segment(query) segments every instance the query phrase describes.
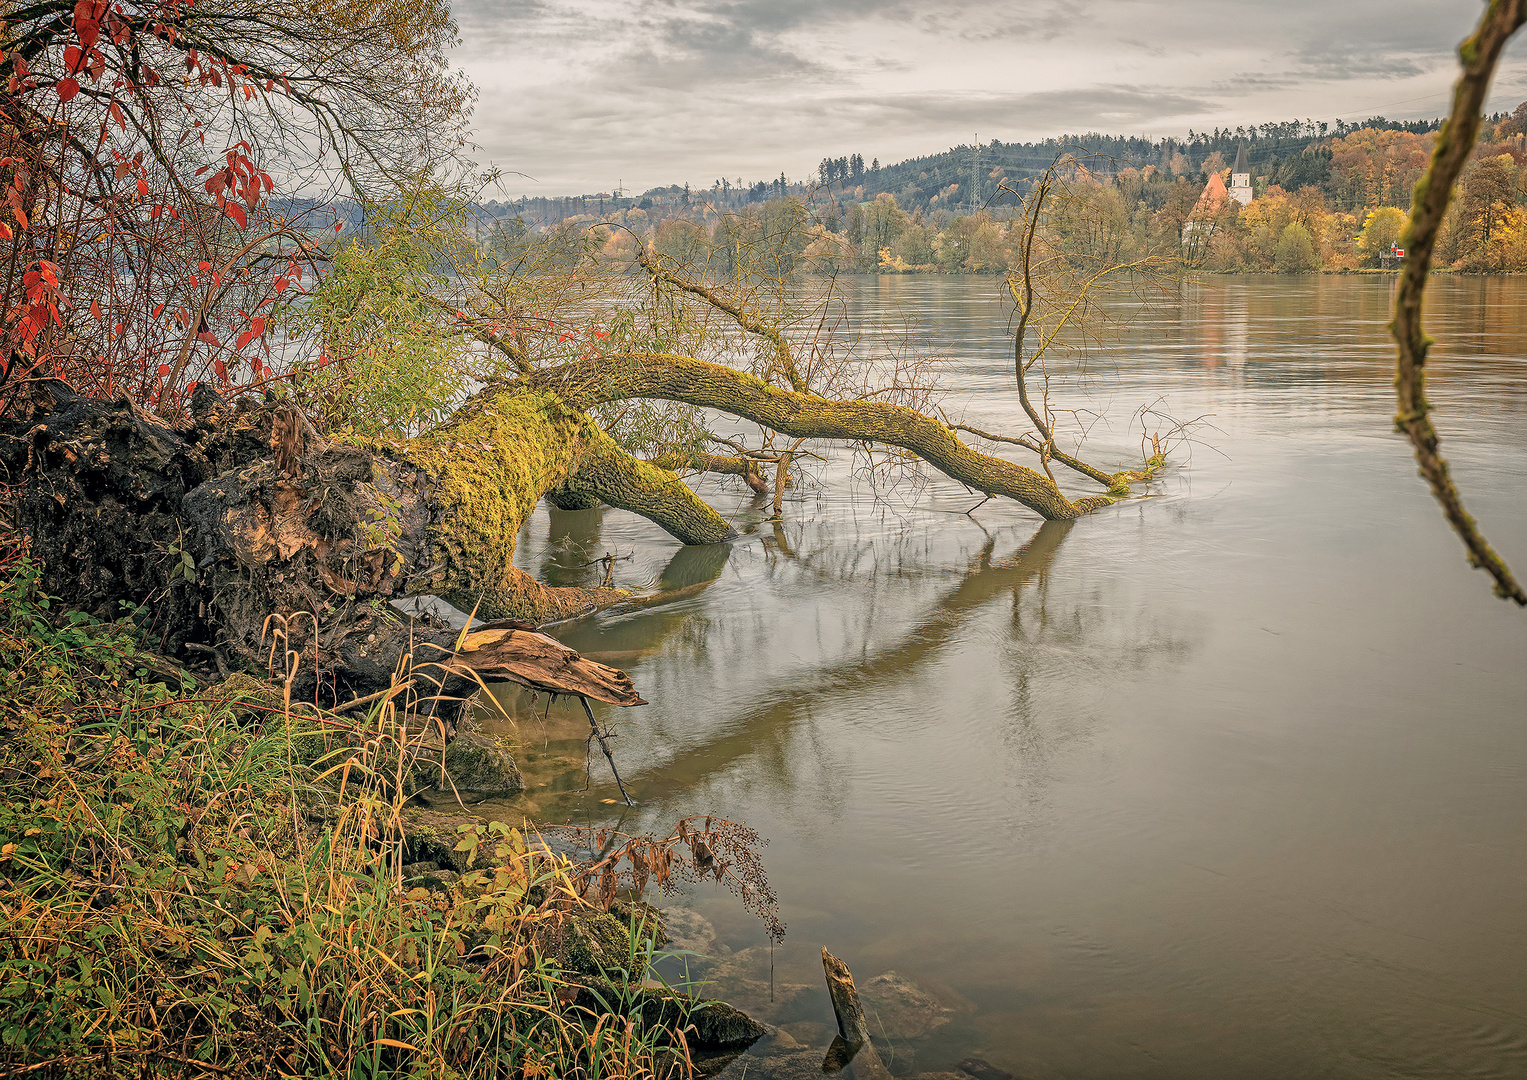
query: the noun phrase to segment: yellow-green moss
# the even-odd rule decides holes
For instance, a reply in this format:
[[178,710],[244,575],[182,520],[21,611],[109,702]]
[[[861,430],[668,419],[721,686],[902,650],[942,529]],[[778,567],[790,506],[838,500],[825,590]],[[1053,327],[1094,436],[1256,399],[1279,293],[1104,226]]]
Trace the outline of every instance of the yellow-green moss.
[[589,421],[550,393],[513,389],[486,396],[463,409],[451,425],[411,445],[409,458],[435,478],[446,517],[433,531],[434,561],[445,563],[445,576],[457,597],[483,595],[494,609],[503,606],[492,599],[515,593],[523,588],[512,566],[517,534],[543,494],[562,481],[589,436]]

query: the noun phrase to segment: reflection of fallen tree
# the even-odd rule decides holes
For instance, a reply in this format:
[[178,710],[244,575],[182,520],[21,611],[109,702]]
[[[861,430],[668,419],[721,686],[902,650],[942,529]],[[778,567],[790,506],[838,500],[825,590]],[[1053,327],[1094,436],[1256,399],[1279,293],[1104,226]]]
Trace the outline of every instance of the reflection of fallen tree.
[[730,545],[709,545],[701,547],[678,548],[655,583],[655,590],[647,594],[619,601],[607,608],[607,614],[615,615],[675,604],[699,596],[717,581],[733,553]]
[[768,739],[846,695],[880,689],[901,679],[951,644],[972,615],[997,596],[1010,593],[1047,574],[1060,547],[1073,525],[1069,522],[1046,522],[1015,554],[994,564],[990,561],[995,541],[988,541],[974,569],[932,607],[927,616],[896,643],[852,660],[816,668],[808,679],[790,679],[768,692],[763,702],[735,721],[727,735],[680,754],[642,776],[643,789],[652,797],[673,795],[722,770],[739,760],[758,753]]

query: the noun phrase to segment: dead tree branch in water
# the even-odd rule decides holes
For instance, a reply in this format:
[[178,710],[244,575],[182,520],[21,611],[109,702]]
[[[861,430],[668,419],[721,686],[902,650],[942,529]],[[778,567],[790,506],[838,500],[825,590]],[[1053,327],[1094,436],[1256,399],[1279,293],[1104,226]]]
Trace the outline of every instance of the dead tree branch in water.
[[[1130,480],[1142,478],[1135,471],[1109,474],[1057,449],[1055,435],[1057,410],[1051,406],[1051,357],[1099,337],[1099,328],[1110,321],[1103,305],[1110,296],[1126,295],[1136,307],[1166,282],[1176,280],[1175,260],[1152,254],[1129,262],[1124,259],[1123,221],[1112,219],[1100,199],[1102,188],[1085,164],[1096,156],[1078,157],[1066,149],[1031,183],[1026,195],[1005,182],[1001,190],[1021,200],[1019,266],[1005,281],[1016,307],[1017,321],[1012,333],[1014,374],[1020,402],[1039,439],[997,438],[965,427],[981,437],[1021,446],[1036,453],[1047,478],[1055,482],[1049,463],[1054,460],[1108,487],[1115,494],[1128,494]],[[1029,373],[1038,365],[1041,378],[1039,401],[1030,396]]]
[[1475,33],[1459,47],[1463,72],[1455,88],[1451,114],[1438,135],[1430,166],[1416,189],[1405,239],[1406,255],[1395,303],[1395,317],[1389,328],[1397,344],[1396,384],[1398,408],[1394,423],[1413,445],[1420,471],[1467,550],[1470,563],[1492,575],[1497,595],[1527,607],[1527,593],[1466,511],[1445,459],[1439,453],[1439,437],[1429,418],[1430,405],[1424,394],[1424,367],[1430,342],[1422,329],[1421,308],[1435,244],[1458,178],[1475,144],[1489,84],[1506,43],[1527,19],[1527,0],[1492,0]]

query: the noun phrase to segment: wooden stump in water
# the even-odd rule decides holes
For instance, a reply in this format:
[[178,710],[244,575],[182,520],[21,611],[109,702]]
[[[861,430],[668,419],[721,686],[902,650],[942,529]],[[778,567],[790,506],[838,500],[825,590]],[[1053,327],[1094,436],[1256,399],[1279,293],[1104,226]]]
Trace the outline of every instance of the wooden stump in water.
[[845,963],[831,954],[823,946],[822,955],[827,985],[836,1017],[839,1035],[848,1045],[857,1047],[870,1039],[859,996],[850,971]]
[[830,1046],[823,1064],[823,1072],[835,1073],[850,1065],[854,1080],[890,1080],[891,1075],[871,1043],[862,1005],[850,971],[845,963],[831,954],[823,946],[822,955],[827,985],[837,1021],[839,1034]]

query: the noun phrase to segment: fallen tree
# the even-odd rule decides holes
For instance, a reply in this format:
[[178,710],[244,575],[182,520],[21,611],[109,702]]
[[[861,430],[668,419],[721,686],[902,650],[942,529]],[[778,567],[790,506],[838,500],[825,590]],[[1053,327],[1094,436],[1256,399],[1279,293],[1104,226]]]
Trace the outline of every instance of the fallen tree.
[[[439,181],[443,168],[403,175],[408,139],[425,137],[431,163],[451,161],[453,131],[469,93],[445,70],[441,44],[453,29],[442,5],[428,5],[413,22],[392,10],[350,12],[340,29],[378,69],[329,72],[309,33],[317,8],[281,24],[296,66],[287,74],[270,66],[266,39],[236,12],[198,16],[156,0],[118,10],[99,3],[38,5],[0,31],[29,76],[10,107],[5,175],[20,190],[1,241],[9,254],[8,300],[0,377],[0,468],[7,521],[26,530],[47,591],[70,608],[112,619],[131,613],[158,650],[271,673],[295,696],[329,708],[385,691],[422,663],[437,664],[418,702],[469,694],[475,670],[447,628],[405,620],[390,601],[430,593],[483,618],[541,625],[618,602],[619,590],[550,588],[514,566],[516,536],[542,498],[564,509],[606,504],[647,517],[688,546],[725,543],[735,532],[679,475],[698,470],[733,476],[778,503],[792,465],[813,441],[897,449],[984,495],[1013,499],[1047,520],[1072,520],[1126,494],[1134,472],[1109,473],[1057,451],[1047,396],[1030,403],[1023,374],[1044,358],[1066,318],[1029,317],[1055,300],[1026,286],[1016,344],[1020,395],[1036,432],[1003,440],[1038,454],[1037,470],[973,448],[940,413],[917,370],[841,353],[793,307],[806,267],[793,234],[765,238],[780,250],[734,251],[726,281],[638,246],[636,263],[616,266],[595,257],[606,234],[477,239],[471,194]],[[360,238],[290,222],[267,200],[286,131],[326,132],[368,213]],[[183,154],[159,120],[227,96],[230,103]],[[716,436],[703,425],[702,409],[758,425],[761,445]],[[1068,463],[1101,492],[1073,499],[1055,482],[1050,462]],[[1058,198],[1025,218],[1031,240],[1054,231]],[[88,130],[107,152],[83,154],[67,132]],[[405,93],[395,83],[412,62],[429,77]],[[1050,281],[1066,259],[1037,239]],[[70,48],[89,56],[89,86],[80,83]],[[177,83],[161,74],[173,60],[197,75]],[[1045,331],[1024,359],[1026,327]],[[69,248],[62,236],[97,237]]]
[[1072,519],[1112,500],[1109,494],[1071,501],[1040,472],[972,450],[944,423],[901,406],[869,401],[835,401],[769,386],[745,372],[687,357],[639,354],[555,368],[481,391],[445,425],[411,440],[332,441],[314,431],[299,411],[279,399],[228,408],[210,388],[193,397],[192,416],[175,425],[121,400],[108,402],[76,395],[60,382],[39,383],[0,429],[0,459],[11,481],[13,516],[26,528],[45,571],[43,587],[72,607],[108,618],[147,606],[153,635],[170,654],[194,644],[215,650],[226,664],[270,665],[268,616],[279,616],[287,647],[304,660],[296,689],[332,705],[388,685],[402,656],[449,648],[448,632],[410,626],[385,601],[431,593],[484,617],[542,623],[588,612],[625,596],[616,590],[549,588],[513,565],[516,536],[542,496],[582,505],[596,500],[646,516],[686,544],[721,543],[736,534],[678,475],[626,453],[588,416],[587,407],[632,397],[667,399],[720,409],[792,436],[870,441],[903,447],[976,491],[1015,499],[1049,520]]

